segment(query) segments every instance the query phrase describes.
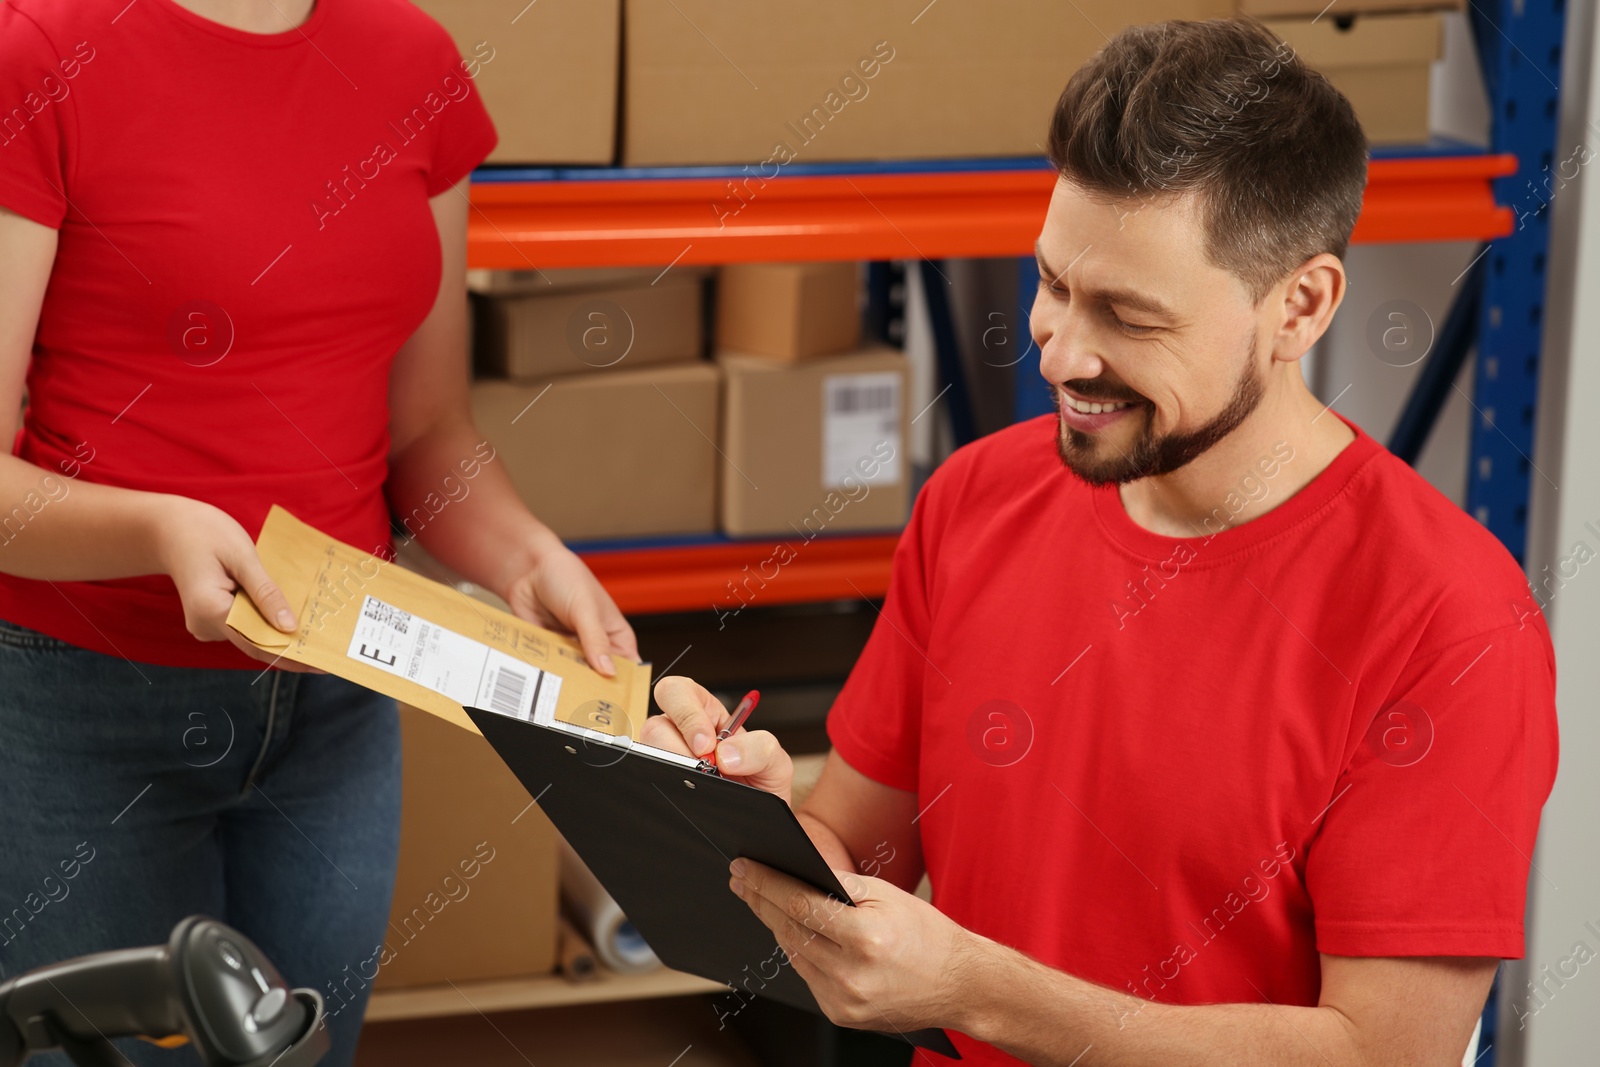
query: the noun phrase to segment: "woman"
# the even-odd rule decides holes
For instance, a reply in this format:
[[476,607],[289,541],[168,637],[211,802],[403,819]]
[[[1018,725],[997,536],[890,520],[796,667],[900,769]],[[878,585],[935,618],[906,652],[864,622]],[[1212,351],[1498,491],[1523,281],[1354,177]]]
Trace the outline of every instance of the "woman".
[[[631,628],[583,564],[525,509],[469,416],[464,341],[466,181],[496,142],[472,79],[495,56],[491,41],[466,64],[441,27],[403,0],[3,0],[0,20],[0,411],[28,409],[0,475],[0,960],[4,976],[82,952],[159,942],[182,915],[204,911],[241,927],[295,983],[342,994],[326,1065],[351,1063],[366,992],[346,980],[383,939],[397,855],[400,757],[395,703],[331,676],[269,667],[224,624],[236,589],[287,632],[299,621],[255,554],[252,540],[273,503],[345,542],[387,554],[392,513],[444,564],[504,597],[521,617],[576,631],[591,665],[610,674],[613,655],[638,656]],[[130,1060],[169,1064],[193,1059],[129,1043]]]

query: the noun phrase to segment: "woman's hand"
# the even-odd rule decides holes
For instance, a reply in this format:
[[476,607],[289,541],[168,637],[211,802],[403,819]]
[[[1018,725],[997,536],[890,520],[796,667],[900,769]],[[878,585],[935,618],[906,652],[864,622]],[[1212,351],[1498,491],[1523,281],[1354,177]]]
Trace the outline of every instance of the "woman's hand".
[[227,640],[250,657],[295,672],[325,673],[253,647],[225,623],[237,590],[243,589],[264,619],[288,634],[297,629],[297,620],[283,593],[265,571],[251,537],[237,521],[216,506],[174,495],[163,502],[156,521],[155,547],[163,571],[172,578],[182,602],[187,630],[200,641]]
[[649,717],[641,728],[640,743],[686,755],[709,759],[713,748],[721,775],[778,795],[790,803],[793,774],[793,761],[770,731],[748,731],[742,727],[720,743],[714,739],[733,717],[707,689],[684,676],[665,676],[656,683],[653,694],[663,714]]
[[514,580],[503,596],[516,616],[537,624],[576,635],[591,666],[605,676],[614,676],[613,653],[635,660],[639,658],[635,633],[613,601],[583,561],[569,549],[557,542],[542,550],[532,568]]

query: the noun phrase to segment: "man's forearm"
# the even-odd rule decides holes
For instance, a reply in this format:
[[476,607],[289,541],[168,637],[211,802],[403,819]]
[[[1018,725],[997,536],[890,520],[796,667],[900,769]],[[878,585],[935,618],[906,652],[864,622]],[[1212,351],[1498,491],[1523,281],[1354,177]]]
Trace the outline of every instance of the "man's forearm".
[[503,596],[509,584],[529,570],[542,552],[561,545],[559,539],[532,515],[519,498],[497,453],[470,421],[464,418],[441,421],[391,458],[386,494],[389,506],[407,532],[444,565],[469,580]]
[[974,936],[963,964],[964,1015],[949,1024],[1032,1065],[1099,1067],[1367,1067],[1346,1019],[1333,1009],[1250,1004],[1191,1006],[1162,1004],[1099,986],[1050,968],[998,943]]

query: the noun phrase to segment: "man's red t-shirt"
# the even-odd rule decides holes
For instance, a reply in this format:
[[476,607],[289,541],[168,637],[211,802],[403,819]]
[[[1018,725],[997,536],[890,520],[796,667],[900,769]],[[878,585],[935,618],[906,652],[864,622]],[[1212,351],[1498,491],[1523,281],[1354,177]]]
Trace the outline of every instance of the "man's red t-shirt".
[[[496,135],[472,79],[492,50],[466,64],[443,28],[405,0],[318,0],[306,23],[268,36],[243,32],[201,18],[170,0],[0,0],[0,205],[59,231],[58,252],[43,305],[28,378],[29,407],[15,452],[45,470],[38,492],[0,515],[0,561],[11,541],[41,534],[31,521],[70,490],[72,478],[196,498],[220,506],[255,535],[274,502],[342,541],[373,550],[387,547],[388,370],[394,353],[426,317],[438,292],[442,255],[428,201],[467,175],[492,149]],[[0,575],[0,617],[90,649],[162,665],[259,667],[226,642],[200,643],[187,633],[175,587],[165,575],[101,582],[43,582]]]
[[[1160,537],[1129,519],[1116,488],[1090,489],[1060,464],[1053,414],[1007,429],[955,453],[924,488],[899,547],[884,615],[829,717],[829,736],[843,759],[874,781],[917,793],[920,835],[936,906],[960,924],[1083,979],[1167,1003],[1267,1002],[1314,1006],[1319,996],[1319,955],[1521,957],[1525,888],[1541,807],[1552,786],[1557,755],[1553,646],[1518,566],[1494,537],[1363,432],[1303,489],[1258,519],[1227,528],[1247,498],[1263,499],[1301,458],[1284,444],[1250,467],[1195,538]],[[958,1034],[962,1054],[978,1065],[1016,1061]]]

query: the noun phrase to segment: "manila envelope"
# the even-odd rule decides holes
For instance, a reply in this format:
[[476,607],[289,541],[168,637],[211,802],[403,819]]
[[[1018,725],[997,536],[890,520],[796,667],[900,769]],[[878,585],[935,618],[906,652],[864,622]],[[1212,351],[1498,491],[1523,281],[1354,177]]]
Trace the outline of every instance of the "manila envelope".
[[325,535],[274,505],[256,542],[260,559],[298,616],[299,631],[286,634],[267,622],[244,592],[237,592],[226,623],[259,649],[325,671],[420,708],[473,733],[479,732],[463,709],[469,705],[538,722],[559,721],[636,741],[648,707],[650,666],[613,656],[618,675],[608,679],[586,665],[577,640],[541,627]]

